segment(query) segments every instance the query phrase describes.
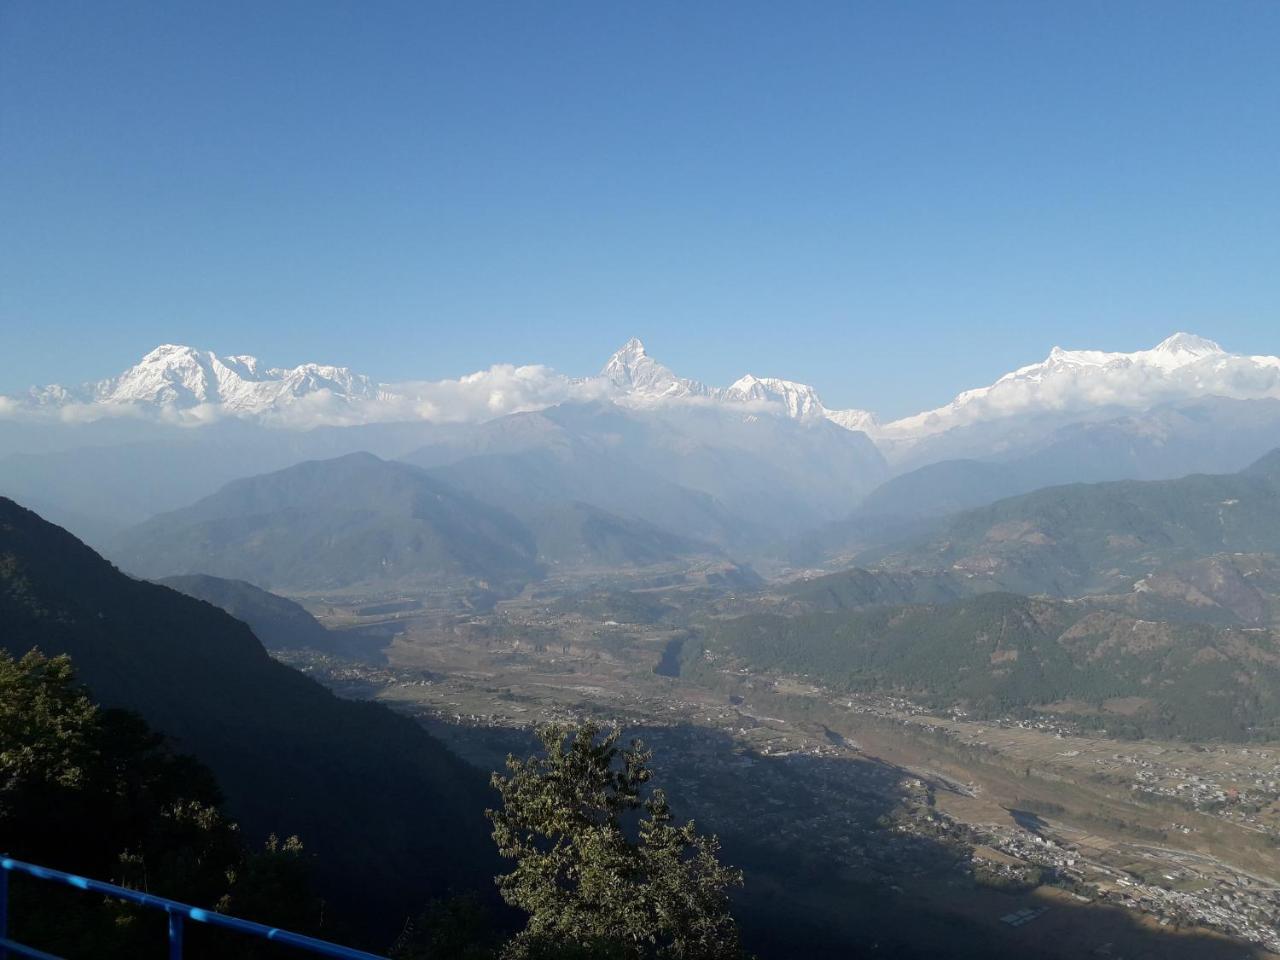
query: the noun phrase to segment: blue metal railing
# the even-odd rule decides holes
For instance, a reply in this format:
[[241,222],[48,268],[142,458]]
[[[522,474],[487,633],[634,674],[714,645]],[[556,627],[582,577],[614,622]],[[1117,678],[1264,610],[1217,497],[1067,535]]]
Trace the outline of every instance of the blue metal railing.
[[15,872],[164,911],[168,917],[169,960],[182,960],[184,923],[188,920],[226,929],[289,946],[314,954],[346,960],[387,960],[384,957],[295,933],[207,910],[111,884],[4,857],[0,861],[0,960],[6,960],[11,954],[43,960],[61,960],[52,955],[8,939],[8,897],[9,875]]

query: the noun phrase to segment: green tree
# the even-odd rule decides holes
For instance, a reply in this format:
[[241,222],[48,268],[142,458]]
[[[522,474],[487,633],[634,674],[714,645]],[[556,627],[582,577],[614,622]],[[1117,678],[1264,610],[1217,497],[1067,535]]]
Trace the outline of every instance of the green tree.
[[[221,813],[221,795],[212,773],[195,759],[171,752],[165,739],[134,713],[98,708],[77,681],[68,656],[48,658],[34,649],[17,660],[0,648],[0,849],[15,857],[98,878],[186,902],[297,929],[315,929],[320,906],[310,889],[309,871],[296,836],[281,842],[272,836],[261,851],[247,848],[236,824]],[[109,958],[138,956],[165,920],[160,914],[63,888],[23,881],[15,884],[15,926],[20,938],[63,954]],[[191,956],[246,957],[257,951],[210,934],[192,944]]]
[[422,913],[409,921],[390,951],[393,960],[495,960],[501,941],[493,912],[474,892],[433,900]]
[[17,661],[0,649],[0,824],[10,823],[39,806],[48,796],[85,787],[95,753],[93,742],[98,720],[96,706],[75,686],[69,657],[47,658],[34,649]]
[[488,811],[500,854],[515,861],[514,871],[496,878],[504,900],[530,914],[525,928],[502,951],[505,958],[562,957],[703,960],[740,957],[737,927],[730,913],[727,890],[742,883],[741,872],[721,865],[717,838],[698,834],[692,821],[676,826],[663,790],[649,789],[651,752],[638,740],[619,748],[620,731],[615,728],[600,738],[601,727],[588,721],[573,729],[552,725],[538,731],[544,754],[526,759],[508,758],[509,777],[494,773],[492,783],[502,796],[502,809]]

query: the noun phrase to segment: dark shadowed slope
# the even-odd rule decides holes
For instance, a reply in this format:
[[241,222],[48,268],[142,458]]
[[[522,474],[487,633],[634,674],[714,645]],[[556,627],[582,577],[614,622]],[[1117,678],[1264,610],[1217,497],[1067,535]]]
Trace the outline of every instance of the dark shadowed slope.
[[308,648],[325,651],[330,645],[330,634],[305,608],[293,601],[260,589],[244,581],[225,579],[202,574],[168,577],[157,582],[179,592],[214,605],[247,624],[267,649]]
[[232,482],[192,506],[153,518],[112,540],[108,554],[127,570],[148,577],[201,573],[245,580],[262,587],[301,591],[370,587],[382,588],[445,581],[464,581],[499,591],[515,589],[537,575],[536,550],[531,533],[509,513],[481,502],[411,466],[360,453],[329,460],[305,462],[278,472]]
[[340,700],[304,675],[271,659],[247,626],[217,608],[164,587],[125,576],[75,538],[9,500],[0,497],[0,642],[17,654],[36,645],[48,654],[70,653],[80,676],[102,703],[134,709],[213,769],[226,793],[230,810],[252,835],[299,832],[326,872],[330,893],[391,917],[420,903],[425,892],[486,881],[492,866],[484,816],[488,790],[473,772],[412,721],[375,704]]

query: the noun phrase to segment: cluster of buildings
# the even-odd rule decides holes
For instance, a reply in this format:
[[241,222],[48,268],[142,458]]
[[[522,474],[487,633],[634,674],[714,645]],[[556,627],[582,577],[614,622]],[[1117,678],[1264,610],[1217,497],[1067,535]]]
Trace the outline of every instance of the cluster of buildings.
[[1017,828],[993,828],[977,833],[977,839],[1010,856],[1045,868],[1045,878],[1075,891],[1090,891],[1091,897],[1150,914],[1166,925],[1197,925],[1209,927],[1280,953],[1280,887],[1223,869],[1213,871],[1199,870],[1165,861],[1144,878],[1081,853],[1079,847]]
[[1280,766],[1269,751],[1245,748],[1215,748],[1239,752],[1226,770],[1193,772],[1182,766],[1160,763],[1149,758],[1117,753],[1111,756],[1108,765],[1124,765],[1133,768],[1131,790],[1148,799],[1170,801],[1187,808],[1225,818],[1253,830],[1280,838],[1280,829],[1275,816],[1260,816],[1262,812],[1280,813]]

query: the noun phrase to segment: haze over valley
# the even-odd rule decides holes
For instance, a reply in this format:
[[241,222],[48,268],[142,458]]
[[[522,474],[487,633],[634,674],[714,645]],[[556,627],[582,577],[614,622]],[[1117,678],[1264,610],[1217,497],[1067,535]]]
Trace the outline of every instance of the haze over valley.
[[1081,3],[645,3],[274,0],[270,3],[44,0],[0,5],[0,955],[70,960],[270,960],[287,955],[386,960],[1280,960],[1280,4],[1253,1]]
[[[1205,339],[1179,333],[1138,354],[1059,350],[937,410],[885,423],[862,411],[827,410],[813,386],[750,376],[721,389],[677,376],[631,339],[590,378],[505,366],[439,384],[386,385],[336,366],[263,371],[255,360],[162,346],[122,375],[80,388],[43,387],[7,401],[0,488],[11,500],[7,555],[46,603],[84,605],[84,580],[64,569],[47,585],[32,569],[31,536],[56,537],[106,584],[178,599],[151,580],[230,612],[280,659],[349,698],[384,702],[480,770],[493,768],[541,722],[615,718],[660,748],[670,789],[747,867],[748,936],[779,955],[835,944],[924,956],[957,923],[956,957],[1025,945],[1054,957],[1059,934],[1185,957],[1232,955],[1230,944],[1280,952],[1273,851],[1280,842],[1280,359],[1236,356]],[[54,635],[23,627],[44,650],[71,653],[100,697],[137,708],[211,762],[249,828],[263,815],[235,792],[242,772],[187,730],[186,710],[100,666],[78,630]],[[723,788],[747,769],[772,783],[760,810]],[[840,880],[810,890],[779,864],[795,856]],[[132,581],[12,502],[25,502],[95,547]],[[837,925],[818,903],[834,895],[861,904]],[[916,910],[929,920],[891,933],[884,920]],[[787,915],[785,944],[765,932]]]

